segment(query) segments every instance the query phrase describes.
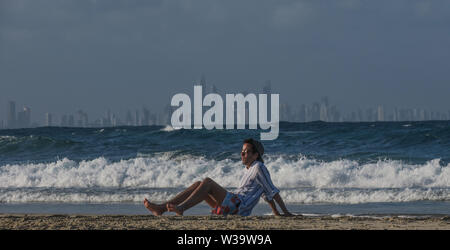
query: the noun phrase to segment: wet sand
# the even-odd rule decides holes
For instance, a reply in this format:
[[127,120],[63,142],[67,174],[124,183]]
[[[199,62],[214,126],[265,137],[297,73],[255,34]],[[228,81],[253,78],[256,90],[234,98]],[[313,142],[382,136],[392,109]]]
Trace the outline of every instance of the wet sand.
[[450,216],[416,216],[412,217],[396,216],[372,217],[328,216],[302,216],[286,217],[264,216],[251,216],[247,217],[235,216],[224,217],[220,216],[163,216],[157,217],[150,215],[53,215],[31,214],[0,214],[0,229],[5,230],[135,230],[139,229],[150,230],[264,230],[347,230],[355,229],[364,230],[450,230]]

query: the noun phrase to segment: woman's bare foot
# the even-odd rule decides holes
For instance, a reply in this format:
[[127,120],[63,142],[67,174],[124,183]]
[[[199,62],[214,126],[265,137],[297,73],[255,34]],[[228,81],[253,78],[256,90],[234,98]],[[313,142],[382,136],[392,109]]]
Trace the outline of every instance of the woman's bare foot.
[[168,203],[167,206],[167,211],[174,212],[179,216],[182,216],[183,214],[183,212],[177,205]]
[[161,215],[166,211],[163,205],[154,204],[150,202],[145,198],[144,201],[144,206],[156,216],[160,216]]

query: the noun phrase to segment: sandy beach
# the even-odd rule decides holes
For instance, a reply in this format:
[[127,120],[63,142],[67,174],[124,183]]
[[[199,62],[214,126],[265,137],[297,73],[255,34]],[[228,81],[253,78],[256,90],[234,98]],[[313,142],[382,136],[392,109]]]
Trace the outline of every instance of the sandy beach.
[[251,216],[247,217],[233,216],[224,217],[220,216],[167,216],[157,217],[150,215],[55,215],[21,214],[0,214],[0,229],[5,230],[137,230],[141,229],[148,230],[213,230],[217,229],[228,230],[339,230],[350,230],[354,229],[361,230],[450,230],[450,216],[434,216],[412,217],[403,216],[367,217],[333,216],[303,216],[285,217],[263,216]]

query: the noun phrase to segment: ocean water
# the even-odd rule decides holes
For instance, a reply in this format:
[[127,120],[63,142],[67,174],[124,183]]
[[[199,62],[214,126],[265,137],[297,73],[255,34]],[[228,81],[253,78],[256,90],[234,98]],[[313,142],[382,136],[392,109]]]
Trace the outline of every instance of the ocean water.
[[[143,214],[147,212],[142,204],[143,197],[158,203],[172,197],[195,181],[210,177],[230,191],[236,190],[244,167],[240,161],[240,153],[243,139],[250,137],[259,139],[261,130],[175,130],[168,126],[144,126],[139,127],[89,128],[65,128],[53,127],[7,130],[0,130],[0,213],[104,213]],[[276,141],[263,141],[265,148],[264,160],[273,180],[290,210],[299,214],[450,214],[450,121],[428,121],[422,122],[306,123],[280,123],[280,134]],[[253,214],[270,214],[270,209],[262,199]],[[206,205],[200,205],[187,214],[208,214],[210,210]]]

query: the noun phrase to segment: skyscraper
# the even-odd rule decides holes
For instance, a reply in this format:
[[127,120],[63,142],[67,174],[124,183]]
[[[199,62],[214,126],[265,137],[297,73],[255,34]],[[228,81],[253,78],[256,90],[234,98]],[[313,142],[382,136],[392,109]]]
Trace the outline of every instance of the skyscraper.
[[377,109],[377,121],[384,121],[385,119],[383,106],[379,105]]
[[311,121],[316,121],[320,120],[320,107],[319,103],[315,102],[314,102],[312,106],[311,115]]
[[366,109],[366,117],[367,121],[371,122],[376,121],[376,118],[374,109],[371,107],[370,107]]
[[292,121],[291,117],[292,112],[291,107],[289,104],[285,103],[281,104],[280,105],[280,121]]
[[16,128],[29,128],[31,125],[31,109],[28,107],[24,106],[23,109],[23,111],[18,112],[17,117],[16,124]]
[[213,84],[211,88],[211,93],[217,93],[218,95],[218,91],[219,91],[217,87]]
[[319,117],[321,121],[329,122],[329,116],[328,112],[329,104],[328,97],[323,97],[320,103],[320,111]]
[[[328,121],[331,122],[339,122],[341,117],[340,118],[340,113],[336,105],[334,105],[329,108],[328,111]],[[353,112],[352,119],[353,122],[353,118],[356,118],[356,113]]]
[[71,113],[71,115],[69,115],[68,124],[69,127],[73,127],[75,125],[74,121],[74,117]]
[[140,121],[139,112],[137,109],[135,112],[135,126],[139,126],[140,125]]
[[77,116],[77,126],[80,127],[88,127],[88,117],[87,113],[86,113],[82,110],[78,110],[76,114]]
[[31,127],[31,108],[25,106],[24,108],[25,116],[25,123],[26,127]]
[[266,94],[267,96],[267,121],[271,121],[271,113],[272,113],[270,109],[271,109],[271,92],[272,94],[271,85],[271,80],[267,80],[263,88],[263,94]]
[[12,129],[16,127],[16,118],[15,103],[14,101],[10,101],[8,102],[7,113],[7,121],[6,128],[8,128]]
[[52,114],[50,113],[45,113],[45,126],[52,126]]
[[[205,92],[207,92],[206,79],[204,74],[202,74],[200,82],[200,84],[202,87],[202,89],[204,92],[203,94],[207,94]],[[203,99],[203,96],[202,97]]]
[[134,125],[133,124],[133,120],[132,117],[131,112],[129,109],[126,114],[125,123],[125,125],[130,126]]
[[302,104],[299,109],[298,114],[298,120],[296,121],[301,122],[305,122],[306,120],[306,115],[307,111],[306,110],[306,106],[303,104]]
[[164,108],[164,114],[162,118],[162,124],[160,125],[166,125],[171,124],[171,118],[173,111],[174,113],[174,109],[170,104],[166,104]]
[[67,115],[65,113],[63,116],[62,114],[60,126],[63,127],[67,127],[68,125]]
[[142,113],[143,115],[141,120],[141,124],[139,125],[143,126],[147,126],[149,125],[150,115],[150,110],[145,107],[142,108]]

